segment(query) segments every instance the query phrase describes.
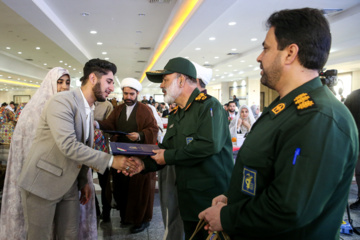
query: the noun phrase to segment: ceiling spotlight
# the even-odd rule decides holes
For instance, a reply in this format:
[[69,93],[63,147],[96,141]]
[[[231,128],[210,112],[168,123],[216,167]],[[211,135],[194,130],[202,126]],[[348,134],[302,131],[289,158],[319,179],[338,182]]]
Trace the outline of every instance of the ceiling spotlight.
[[201,48],[195,48],[196,52],[197,51],[201,50]]
[[33,81],[30,80],[29,82],[31,83]]
[[97,31],[93,30],[89,32],[92,34],[97,34]]
[[212,41],[216,39],[215,37],[210,37],[209,40]]
[[253,65],[248,65],[249,67],[253,67]]
[[204,64],[209,64],[209,62],[207,61],[205,61]]
[[228,24],[229,26],[233,26],[236,25],[236,22],[229,22]]
[[228,65],[228,67],[232,67],[232,65]]
[[61,60],[58,62],[63,63],[63,61]]
[[48,64],[46,63],[42,64],[45,66]]
[[97,45],[102,45],[104,43],[100,42],[97,42]]
[[246,61],[244,60],[239,61],[242,63]]
[[76,69],[77,68],[73,68],[74,72]]
[[18,52],[18,54],[22,54],[22,52]]
[[40,50],[40,47],[36,47],[36,50]]
[[108,56],[107,58],[106,56],[105,60],[109,60]]
[[236,48],[232,48],[231,51],[237,51],[237,49]]
[[106,52],[102,52],[103,55],[106,55],[108,53]]
[[217,59],[220,57],[216,56],[213,58]]
[[219,69],[214,70],[217,71],[219,71]]
[[257,38],[251,38],[250,40],[254,42],[255,41],[257,41]]
[[8,79],[11,79],[13,77],[9,76],[8,75]]
[[188,59],[190,58],[187,56],[183,58]]
[[6,47],[7,51],[8,50],[12,49],[10,47]]
[[66,63],[64,63],[64,65],[69,65]]

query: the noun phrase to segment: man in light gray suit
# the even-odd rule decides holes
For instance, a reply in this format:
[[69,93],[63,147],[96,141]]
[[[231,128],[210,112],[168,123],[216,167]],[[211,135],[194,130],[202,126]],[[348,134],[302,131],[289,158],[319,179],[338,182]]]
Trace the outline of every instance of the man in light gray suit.
[[59,239],[77,239],[79,222],[79,189],[84,190],[82,202],[86,202],[88,188],[86,174],[89,167],[102,174],[108,166],[123,171],[134,172],[137,164],[123,156],[114,156],[91,148],[94,136],[93,117],[94,101],[105,101],[107,96],[114,90],[114,75],[116,71],[116,65],[107,61],[94,58],[85,64],[81,88],[57,94],[49,100],[42,113],[34,140],[21,172],[19,182],[24,210],[25,224],[27,232],[27,239],[50,239],[53,223],[55,223],[55,233]]

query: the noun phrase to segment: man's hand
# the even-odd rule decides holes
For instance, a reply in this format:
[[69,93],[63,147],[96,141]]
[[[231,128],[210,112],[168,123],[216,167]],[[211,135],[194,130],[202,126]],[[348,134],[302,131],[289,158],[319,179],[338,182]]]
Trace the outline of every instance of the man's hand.
[[130,139],[132,141],[137,141],[139,138],[139,133],[137,132],[133,132],[129,133],[126,135],[128,139]]
[[214,206],[218,204],[219,203],[225,203],[223,204],[227,205],[227,200],[228,200],[226,196],[224,195],[220,195],[216,197],[212,200],[212,206]]
[[90,184],[86,184],[81,190],[80,202],[83,206],[84,205],[90,200],[91,194],[91,189],[89,185]]
[[161,149],[157,150],[153,150],[153,151],[156,155],[151,156],[151,158],[155,160],[157,164],[161,165],[165,165],[166,163],[164,157],[164,155],[165,149]]
[[220,216],[220,212],[222,208],[222,207],[226,206],[226,204],[222,202],[218,202],[215,206],[210,207],[203,211],[199,213],[198,217],[200,218],[198,219],[203,219],[209,224],[205,225],[204,229],[212,232],[215,231],[222,231],[223,229],[221,223]]
[[123,155],[117,155],[119,156],[114,156],[113,162],[111,167],[120,171],[126,171],[130,173],[136,172],[136,171],[138,168],[138,166],[136,162],[129,158]]
[[132,161],[133,161],[137,164],[137,168],[134,172],[130,172],[125,170],[126,171],[122,171],[122,173],[126,176],[130,176],[130,177],[134,176],[134,175],[139,173],[146,168],[145,167],[145,166],[143,161],[139,158],[135,156],[133,156],[128,159]]

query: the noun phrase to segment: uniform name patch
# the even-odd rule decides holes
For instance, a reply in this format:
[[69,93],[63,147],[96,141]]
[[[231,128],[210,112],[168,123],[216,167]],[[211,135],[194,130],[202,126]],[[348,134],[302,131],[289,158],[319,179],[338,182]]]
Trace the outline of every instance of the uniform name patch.
[[279,104],[272,109],[272,111],[274,114],[278,114],[279,113],[284,109],[285,109],[285,104],[283,103],[281,103]]
[[193,137],[187,137],[186,139],[186,143],[189,144],[193,139]]
[[244,166],[243,173],[242,191],[249,195],[254,196],[256,195],[256,179],[257,171]]

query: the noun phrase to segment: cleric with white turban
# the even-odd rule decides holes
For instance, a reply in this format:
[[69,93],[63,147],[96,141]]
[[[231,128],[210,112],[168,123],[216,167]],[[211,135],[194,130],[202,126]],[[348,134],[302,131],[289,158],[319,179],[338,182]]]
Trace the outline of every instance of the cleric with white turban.
[[212,76],[212,69],[208,68],[206,68],[194,62],[192,62],[196,69],[197,75],[197,86],[200,91],[206,93],[206,88],[205,90],[206,84],[207,86],[210,81]]

